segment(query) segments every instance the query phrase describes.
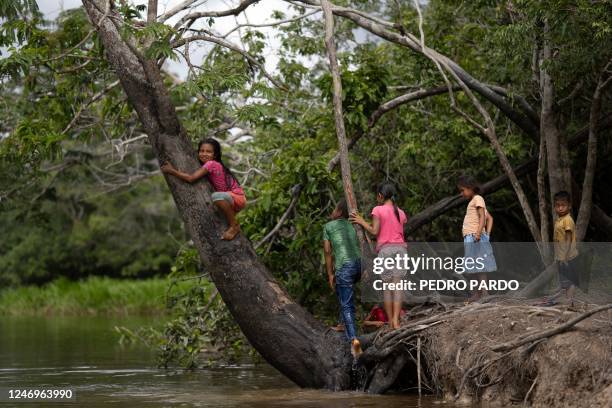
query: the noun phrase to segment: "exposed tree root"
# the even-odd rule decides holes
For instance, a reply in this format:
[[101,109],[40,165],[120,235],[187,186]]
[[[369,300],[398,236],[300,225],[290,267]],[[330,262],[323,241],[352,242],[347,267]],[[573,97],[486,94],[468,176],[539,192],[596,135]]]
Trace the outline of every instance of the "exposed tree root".
[[515,300],[499,300],[495,303],[446,306],[438,304],[417,307],[411,311],[400,329],[392,331],[380,331],[365,341],[366,349],[358,361],[369,372],[360,388],[372,393],[381,393],[391,389],[425,390],[441,395],[444,399],[467,402],[488,401],[502,406],[520,403],[526,406],[543,407],[557,406],[578,407],[603,407],[612,405],[612,304],[602,306],[586,305],[579,311],[562,308],[550,308],[528,305]]
[[510,350],[518,347],[522,345],[559,334],[570,329],[579,322],[596,313],[612,308],[612,304],[608,304],[596,308],[581,314],[564,324],[549,330],[544,330],[534,334],[523,336],[516,341],[506,343],[493,347],[492,350],[497,352]]
[[392,386],[402,369],[408,361],[407,353],[398,353],[395,355],[389,355],[381,361],[383,362],[376,365],[373,371],[373,375],[366,388],[367,392],[377,394],[384,392]]

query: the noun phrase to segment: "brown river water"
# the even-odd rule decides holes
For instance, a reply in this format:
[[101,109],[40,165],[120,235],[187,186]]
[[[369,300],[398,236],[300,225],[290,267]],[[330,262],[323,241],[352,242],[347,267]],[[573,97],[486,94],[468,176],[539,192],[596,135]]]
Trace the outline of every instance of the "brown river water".
[[4,399],[0,407],[23,407],[27,406],[46,407],[74,406],[97,407],[345,407],[425,408],[466,406],[442,402],[432,396],[400,395],[369,395],[358,392],[333,392],[299,388],[267,364],[248,364],[190,371],[157,368],[154,353],[144,347],[135,345],[121,346],[113,327],[117,325],[132,328],[153,324],[152,319],[75,318],[45,317],[0,317],[0,390],[8,396],[8,389],[44,389],[49,387],[72,390],[75,396],[74,402],[48,401],[29,402]]

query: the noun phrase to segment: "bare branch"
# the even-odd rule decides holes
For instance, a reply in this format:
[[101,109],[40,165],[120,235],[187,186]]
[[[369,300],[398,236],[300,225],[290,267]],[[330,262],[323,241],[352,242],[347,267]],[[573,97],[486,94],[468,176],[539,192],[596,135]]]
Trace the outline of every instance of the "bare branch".
[[90,105],[98,100],[107,93],[118,85],[119,85],[119,80],[116,80],[97,93],[92,96],[85,104],[81,105],[79,109],[73,118],[70,122],[64,129],[61,134],[66,134],[74,125],[78,121],[84,110],[90,106]]
[[486,84],[488,87],[497,93],[513,101],[516,101],[517,103],[523,111],[536,126],[539,124],[540,119],[538,114],[534,108],[530,105],[524,97],[516,94],[512,93],[505,88],[498,85]]
[[235,31],[245,27],[253,27],[257,28],[266,27],[272,27],[301,20],[320,12],[321,10],[316,9],[308,13],[292,18],[268,23],[254,24],[250,23],[240,24],[233,28],[225,34],[220,37],[222,38],[226,38]]
[[119,139],[115,139],[111,140],[113,151],[116,151],[120,158],[120,162],[124,158],[127,153],[127,146],[135,142],[143,140],[147,140],[147,135],[143,133],[141,135],[125,140]]
[[[416,9],[418,14],[420,39],[421,52],[431,60],[435,64],[443,79],[447,86],[450,99],[451,99],[451,105],[453,108],[457,107],[453,92],[453,88],[438,60],[435,56],[430,54],[428,47],[426,47],[425,43],[425,39],[423,27],[423,19],[420,7],[418,0],[413,0]],[[469,118],[466,114],[462,114],[466,117]]]
[[221,38],[209,35],[199,34],[184,38],[178,39],[171,44],[171,48],[177,48],[188,43],[196,41],[202,41],[211,42],[236,52],[243,56],[252,64],[258,67],[264,76],[270,80],[274,85],[280,89],[287,91],[288,90],[286,86],[277,80],[270,74],[266,71],[264,66],[245,50],[230,42]]
[[158,17],[158,21],[160,22],[164,22],[173,16],[189,8],[195,3],[202,0],[184,0],[183,2],[177,5],[163,14]]
[[597,313],[608,310],[612,308],[612,304],[607,304],[595,308],[577,316],[565,323],[559,326],[523,336],[523,337],[511,342],[500,344],[491,348],[492,351],[499,352],[504,352],[538,340],[550,337],[564,332],[570,329],[581,321]]
[[[507,117],[529,135],[535,138],[539,137],[539,130],[525,115],[515,109],[501,96],[473,77],[455,62],[434,50],[427,48],[428,52],[432,53],[437,56],[439,61],[444,61],[453,72],[462,79],[466,85],[489,101],[502,111]],[[409,33],[404,34],[392,31],[387,28],[392,27],[396,28],[392,23],[386,22],[383,24],[380,19],[370,16],[362,12],[353,9],[331,5],[333,13],[339,16],[349,19],[359,26],[376,35],[391,42],[404,46],[418,53],[423,54],[421,46],[415,36]],[[319,2],[315,0],[294,0],[289,2],[297,2],[313,6],[318,6]]]
[[[371,115],[369,122],[374,123],[384,114],[400,106],[412,101],[424,99],[429,97],[443,94],[449,91],[447,86],[440,86],[428,89],[421,89],[399,96],[384,103]],[[454,91],[460,90],[460,86],[454,86],[450,88]]]
[[575,97],[583,86],[583,81],[581,78],[576,84],[570,94],[565,97],[561,99],[557,102],[557,106],[561,106],[575,98]]
[[57,56],[48,59],[43,62],[49,62],[61,59],[72,55],[70,55],[74,50],[78,49],[89,40],[89,39],[96,31],[95,27],[89,31],[81,41],[80,41],[74,46],[70,48],[61,54]]
[[261,0],[243,0],[238,6],[232,9],[225,10],[221,11],[209,11],[197,12],[191,13],[185,16],[180,20],[178,24],[179,26],[191,20],[196,20],[201,18],[210,17],[219,17],[234,16],[239,14],[244,11],[247,7],[260,1]]
[[292,187],[292,197],[290,202],[286,210],[282,215],[277,223],[270,232],[259,241],[253,245],[253,248],[256,249],[266,242],[271,238],[277,233],[288,218],[291,213],[295,207],[298,201],[302,188],[303,187],[299,184]]
[[[435,62],[438,67],[442,66],[454,79],[461,87],[485,122],[485,127],[479,124],[463,111],[459,109],[451,95],[451,107],[467,119],[469,123],[482,132],[489,140],[497,156],[502,168],[507,175],[516,194],[522,209],[529,228],[535,241],[541,241],[540,231],[534,215],[525,193],[511,165],[496,136],[495,125],[491,117],[486,109],[474,95],[466,84],[452,68],[449,63],[449,59],[432,50],[426,48],[424,42],[423,31],[421,28],[421,45],[423,54]],[[422,26],[422,15],[419,11],[419,26]],[[420,8],[419,2],[415,0],[414,3],[418,11]]]
[[[381,117],[388,112],[398,107],[411,102],[433,96],[442,94],[448,92],[448,87],[443,86],[427,89],[421,89],[401,95],[382,104],[377,109],[370,117],[368,121],[368,127],[366,131],[359,131],[352,137],[348,143],[348,149],[350,149],[364,136],[368,135],[370,131],[376,124]],[[332,171],[339,162],[340,156],[338,152],[330,161],[328,164],[328,171]],[[452,90],[460,90],[459,86],[455,86]]]
[[149,178],[154,176],[161,175],[161,170],[154,170],[154,171],[142,173],[135,175],[131,175],[124,181],[116,184],[105,182],[104,184],[108,187],[101,191],[90,195],[85,198],[90,199],[113,192],[122,188],[128,187],[138,182]]
[[92,59],[88,59],[83,63],[64,70],[56,71],[55,72],[62,75],[70,73],[79,71],[81,70],[91,63]]
[[230,144],[234,143],[235,142],[241,138],[245,136],[254,136],[255,132],[251,129],[247,127],[242,129],[229,137],[225,140],[225,143]]

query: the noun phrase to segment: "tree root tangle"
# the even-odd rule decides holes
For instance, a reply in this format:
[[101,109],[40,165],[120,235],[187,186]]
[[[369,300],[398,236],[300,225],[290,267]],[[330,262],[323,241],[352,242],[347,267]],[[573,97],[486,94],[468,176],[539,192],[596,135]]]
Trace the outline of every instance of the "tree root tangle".
[[496,299],[495,303],[477,303],[466,305],[448,305],[434,304],[417,306],[407,314],[400,329],[389,331],[384,329],[364,337],[364,352],[356,362],[367,371],[358,387],[369,393],[381,393],[391,390],[434,393],[447,400],[465,402],[487,402],[494,405],[505,406],[520,404],[535,407],[604,407],[612,405],[612,304],[600,306],[584,304],[579,310],[566,307],[541,307],[510,299]]

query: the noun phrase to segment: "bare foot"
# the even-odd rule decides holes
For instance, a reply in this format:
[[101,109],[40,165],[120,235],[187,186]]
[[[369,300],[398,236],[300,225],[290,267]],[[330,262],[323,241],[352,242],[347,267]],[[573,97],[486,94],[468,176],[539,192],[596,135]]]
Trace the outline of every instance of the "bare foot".
[[233,240],[240,231],[240,226],[239,224],[235,224],[231,226],[224,232],[224,233],[221,239],[224,240]]
[[362,350],[360,342],[358,339],[353,339],[351,343],[351,353],[354,358],[360,357],[358,356],[362,354]]
[[331,329],[335,331],[342,332],[345,330],[344,324],[339,324],[336,326],[331,327]]

